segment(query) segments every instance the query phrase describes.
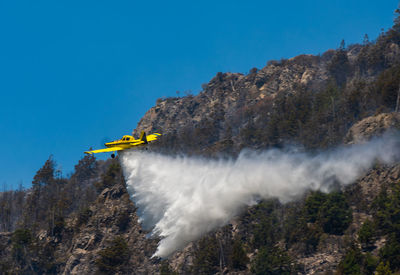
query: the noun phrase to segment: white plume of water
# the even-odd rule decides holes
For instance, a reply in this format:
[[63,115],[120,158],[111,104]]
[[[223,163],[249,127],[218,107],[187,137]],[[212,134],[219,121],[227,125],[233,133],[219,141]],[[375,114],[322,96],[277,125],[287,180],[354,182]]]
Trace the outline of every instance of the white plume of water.
[[376,161],[389,164],[399,160],[399,136],[393,134],[361,144],[342,147],[316,154],[310,154],[293,150],[269,150],[261,152],[246,151],[241,153],[237,159],[233,160],[220,159],[220,160],[180,156],[175,157],[141,151],[129,151],[123,153],[121,159],[129,193],[138,208],[138,212],[143,226],[152,229],[152,234],[161,238],[155,256],[165,257],[207,233],[226,224],[246,207],[254,204],[261,199],[277,198],[282,202],[289,202],[304,194],[308,190],[320,190],[327,193],[334,184],[346,185],[353,182],[374,165]]

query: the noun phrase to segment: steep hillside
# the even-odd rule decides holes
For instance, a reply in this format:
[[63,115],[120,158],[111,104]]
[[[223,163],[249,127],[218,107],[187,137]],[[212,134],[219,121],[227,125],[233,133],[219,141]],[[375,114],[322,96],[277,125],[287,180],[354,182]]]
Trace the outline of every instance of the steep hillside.
[[[139,222],[140,213],[130,198],[118,159],[98,162],[93,156],[86,156],[79,161],[70,177],[62,177],[51,156],[36,174],[31,189],[0,193],[0,274],[324,274],[390,274],[385,272],[400,271],[400,184],[400,166],[399,162],[388,165],[378,162],[352,184],[345,187],[336,186],[330,194],[309,190],[299,199],[285,204],[274,198],[260,201],[229,221],[227,225],[192,242],[166,259],[153,258],[159,239],[151,238]],[[151,146],[151,150],[169,155],[180,153],[213,157],[228,155],[234,159],[243,148],[261,150],[295,144],[302,150],[316,151],[330,149],[337,145],[362,143],[389,130],[400,129],[399,101],[400,71],[400,22],[397,18],[394,26],[375,41],[327,51],[320,56],[302,55],[287,60],[271,61],[262,69],[251,69],[247,75],[235,73],[219,73],[196,95],[174,98],[159,99],[140,121],[133,133],[159,131],[164,136]]]
[[[250,208],[243,214],[231,221],[229,225],[208,235],[198,242],[190,244],[181,252],[176,253],[168,259],[170,268],[181,274],[191,273],[208,274],[268,274],[274,270],[279,274],[321,274],[337,272],[341,274],[373,274],[379,263],[388,263],[393,270],[400,269],[396,259],[400,254],[400,250],[392,248],[399,243],[388,239],[390,234],[394,234],[400,221],[394,212],[389,211],[399,203],[400,164],[385,166],[377,164],[375,168],[349,186],[328,194],[317,192],[310,192],[301,200],[283,205],[276,200],[263,201],[256,206]],[[400,117],[400,113],[390,113],[366,118],[353,126],[347,135],[349,145],[380,135],[384,129],[400,129],[396,123]],[[381,121],[385,116],[386,126],[371,121]],[[389,226],[380,222],[393,223]]]
[[309,148],[327,147],[341,143],[344,136],[353,123],[376,113],[389,112],[395,110],[399,84],[399,33],[391,29],[387,34],[381,35],[375,43],[363,45],[354,45],[336,50],[329,50],[320,56],[302,55],[286,60],[268,62],[267,66],[259,70],[253,68],[248,75],[233,73],[219,73],[207,84],[203,85],[203,91],[195,96],[159,99],[154,107],[149,110],[140,121],[133,134],[143,131],[159,131],[165,134],[164,141],[159,146],[165,151],[189,151],[197,153],[208,154],[213,151],[237,153],[242,147],[263,148],[282,145],[289,142],[300,143]]

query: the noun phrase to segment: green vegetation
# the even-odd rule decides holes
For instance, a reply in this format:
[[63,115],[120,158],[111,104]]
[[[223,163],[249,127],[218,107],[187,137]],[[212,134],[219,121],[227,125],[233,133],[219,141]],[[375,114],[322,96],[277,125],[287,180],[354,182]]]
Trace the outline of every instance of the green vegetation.
[[237,238],[232,239],[231,230],[227,226],[221,230],[221,234],[217,237],[214,235],[210,235],[203,238],[197,243],[195,251],[193,255],[193,266],[191,266],[190,273],[197,274],[213,274],[226,268],[230,270],[246,270],[249,259],[246,253],[245,241]]
[[274,207],[273,203],[267,202],[263,202],[255,207],[255,210],[251,218],[258,221],[253,227],[254,236],[252,243],[254,248],[258,248],[266,246],[271,246],[275,243],[278,236],[278,221],[275,213],[273,213]]
[[99,193],[100,192],[105,188],[109,188],[115,185],[115,184],[123,181],[121,165],[116,161],[113,161],[109,166],[107,171],[106,172],[102,177],[102,178],[101,182],[96,183],[95,185]]
[[380,251],[381,260],[388,262],[392,270],[396,270],[400,269],[400,186],[397,184],[393,184],[390,188],[390,192],[387,187],[382,189],[382,190],[375,200],[373,206],[374,214],[374,223],[377,229],[388,236],[385,246]]
[[352,213],[351,209],[347,203],[345,197],[342,193],[336,192],[328,194],[327,199],[321,206],[319,214],[319,220],[325,233],[332,234],[340,235],[344,233],[352,221]]
[[397,237],[400,237],[400,187],[397,183],[391,187],[390,193],[387,188],[383,188],[377,198],[375,199],[373,207],[375,212],[374,221],[376,225],[383,233],[387,234],[391,233],[395,233]]
[[352,275],[361,274],[373,274],[376,269],[378,265],[378,259],[369,253],[363,253],[355,246],[351,246],[347,252],[339,265],[338,270],[338,274],[354,274]]
[[368,218],[363,224],[360,229],[358,233],[358,237],[360,242],[363,246],[364,247],[368,248],[369,247],[373,244],[374,238],[374,234],[375,230],[373,222],[371,222]]
[[390,275],[392,274],[392,270],[391,272],[389,264],[390,263],[386,262],[387,263],[381,262],[378,266],[376,270],[375,275]]
[[93,213],[92,212],[90,209],[90,208],[87,207],[83,209],[78,213],[77,224],[78,227],[83,224],[86,224],[89,220]]
[[344,41],[342,41],[340,49],[335,53],[330,62],[328,66],[328,69],[330,73],[333,77],[338,85],[343,85],[345,82],[347,78],[351,76],[351,66],[347,57],[347,54],[345,50]]
[[32,185],[35,190],[43,186],[50,185],[50,184],[55,182],[55,171],[56,163],[53,159],[51,155],[48,160],[45,163],[42,168],[39,169],[34,177],[33,182],[32,180]]
[[77,181],[82,182],[90,179],[96,174],[97,170],[97,163],[95,157],[91,154],[86,154],[78,163],[75,167],[75,172],[73,176]]
[[178,273],[171,270],[170,266],[169,265],[168,260],[164,260],[161,262],[160,269],[160,275],[178,275]]
[[267,248],[265,247],[260,249],[254,261],[251,266],[251,272],[258,275],[269,274],[293,274],[295,270],[294,266],[292,265],[293,261],[288,255],[285,251],[277,247]]
[[0,273],[3,274],[8,275],[12,275],[11,269],[11,265],[6,261],[2,260],[0,260]]
[[308,196],[308,197],[305,202],[305,206],[304,208],[305,214],[307,218],[307,221],[311,222],[315,222],[319,219],[320,215],[320,210],[323,204],[327,201],[327,197],[328,195],[318,191],[317,191]]
[[393,110],[396,106],[396,102],[398,94],[400,81],[400,64],[390,68],[382,72],[379,76],[375,84],[375,88],[377,96],[380,100],[381,105],[389,109]]
[[377,269],[379,259],[368,252],[362,255],[364,256],[363,260],[363,269],[364,273],[369,274],[373,274],[376,269]]
[[12,251],[14,259],[18,262],[22,263],[24,262],[26,257],[27,257],[27,249],[30,244],[31,246],[32,240],[32,234],[30,230],[25,228],[19,228],[21,229],[16,229],[13,234],[11,239],[12,245]]
[[246,269],[246,266],[249,261],[249,260],[243,247],[243,246],[242,242],[238,239],[235,239],[233,243],[232,253],[231,258],[232,263],[232,267],[235,269],[241,270]]
[[100,272],[106,274],[115,274],[115,272],[120,271],[124,263],[128,260],[130,256],[130,252],[127,243],[123,237],[115,237],[111,242],[109,246],[101,250],[98,254],[99,257],[96,260],[96,264],[98,267]]
[[286,242],[289,247],[298,244],[302,244],[302,252],[306,254],[310,254],[315,252],[320,240],[322,234],[322,230],[317,224],[313,224],[307,223],[307,219],[306,219],[304,214],[303,209],[296,209],[296,210],[289,214],[289,215],[285,222],[283,230],[284,230],[284,238]]
[[198,247],[195,253],[193,263],[193,268],[192,272],[195,274],[215,274],[219,270],[220,258],[220,248],[218,245],[218,240],[213,236],[207,236],[203,238],[198,242]]
[[361,268],[360,264],[362,261],[362,257],[363,257],[360,251],[356,248],[351,248],[346,254],[339,266],[338,271],[341,274],[353,274],[351,275],[361,274]]
[[325,233],[339,235],[343,234],[352,221],[352,213],[351,209],[346,201],[346,198],[343,193],[337,192],[333,192],[329,194],[324,194],[320,192],[314,192],[306,199],[305,206],[305,212],[308,218],[308,222],[317,222],[321,227]]
[[130,212],[128,211],[123,211],[121,212],[120,212],[117,218],[117,219],[116,223],[120,230],[123,231],[127,229],[129,225],[131,219],[130,216]]
[[20,249],[30,244],[32,240],[32,234],[30,230],[28,229],[16,229],[13,234],[11,241],[12,239],[13,248],[16,249]]
[[296,245],[298,251],[307,254],[311,254],[316,250],[321,238],[324,233],[340,235],[348,228],[352,220],[351,210],[343,193],[335,192],[328,194],[317,191],[309,194],[303,204],[295,203],[285,209],[286,215],[282,230],[284,240],[289,247]]
[[[366,35],[363,45],[352,45],[347,48],[343,42],[338,50],[331,50],[320,56],[299,56],[291,60],[269,61],[269,65],[284,68],[292,66],[306,69],[317,66],[328,70],[327,79],[320,82],[298,83],[276,94],[274,89],[258,91],[256,99],[252,93],[271,80],[255,68],[246,76],[218,73],[209,85],[203,86],[207,93],[205,97],[189,95],[179,99],[185,101],[182,109],[184,120],[175,119],[179,125],[154,146],[155,150],[196,154],[214,155],[222,152],[234,157],[244,147],[259,149],[284,146],[288,142],[304,145],[306,149],[317,150],[334,146],[342,142],[349,128],[356,122],[371,115],[395,111],[400,83],[400,58],[397,53],[400,42],[400,17],[396,17],[394,27],[381,35],[371,43]],[[347,250],[338,268],[338,274],[387,274],[400,271],[400,184],[389,185],[382,183],[382,190],[371,207],[360,192],[356,200],[350,198],[348,191],[331,193],[311,192],[304,200],[283,205],[276,200],[263,201],[243,214],[237,229],[240,235],[233,234],[231,229],[223,229],[200,240],[194,244],[193,265],[184,272],[195,274],[214,274],[226,268],[233,271],[246,270],[249,263],[254,274],[290,274],[296,271],[293,258],[297,255],[308,255],[321,250],[330,239],[339,239],[341,234],[347,234],[338,245],[345,245]],[[121,168],[117,160],[97,161],[93,155],[86,155],[78,163],[73,174],[66,177],[58,170],[56,162],[51,155],[34,176],[31,189],[2,192],[0,198],[0,231],[13,232],[10,243],[0,243],[0,273],[41,274],[56,274],[65,263],[65,259],[59,255],[61,244],[67,243],[86,223],[97,226],[90,206],[102,191],[124,183]],[[122,237],[116,237],[97,256],[96,265],[100,273],[129,273],[125,264],[133,254]],[[132,210],[122,211],[116,208],[113,212],[118,235],[130,228]],[[350,202],[357,212],[361,209],[374,218],[365,220],[357,233],[348,229],[352,221]],[[213,103],[206,115],[197,120],[198,108],[210,99]],[[165,260],[160,265],[160,274],[176,274]],[[234,105],[226,107],[222,98],[232,92]],[[384,246],[376,253],[375,241],[386,239]],[[39,232],[48,232],[45,239],[37,238]],[[171,105],[175,103],[176,97],[163,100]],[[255,253],[255,259],[250,263],[247,253]],[[76,224],[72,226],[66,223],[75,216]],[[120,199],[130,203],[127,194]],[[167,115],[159,115],[160,124]]]
[[390,266],[393,270],[397,270],[400,269],[400,243],[398,237],[395,233],[391,233],[388,238],[386,243],[384,247],[380,249],[379,253],[381,260],[383,260],[389,262]]

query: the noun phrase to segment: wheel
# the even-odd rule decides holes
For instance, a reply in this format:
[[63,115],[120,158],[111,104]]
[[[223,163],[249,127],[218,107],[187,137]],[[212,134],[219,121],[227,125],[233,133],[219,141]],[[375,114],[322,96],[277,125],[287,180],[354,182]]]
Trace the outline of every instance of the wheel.
[[115,153],[111,154],[111,158],[115,158],[115,154],[113,154]]

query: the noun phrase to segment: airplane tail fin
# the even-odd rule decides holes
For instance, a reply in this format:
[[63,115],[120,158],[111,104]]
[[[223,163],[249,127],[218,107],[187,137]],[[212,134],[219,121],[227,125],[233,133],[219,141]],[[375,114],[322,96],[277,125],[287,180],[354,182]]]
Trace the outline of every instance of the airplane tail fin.
[[146,145],[148,143],[147,139],[146,134],[143,130],[140,135],[140,139],[142,142],[143,140]]

